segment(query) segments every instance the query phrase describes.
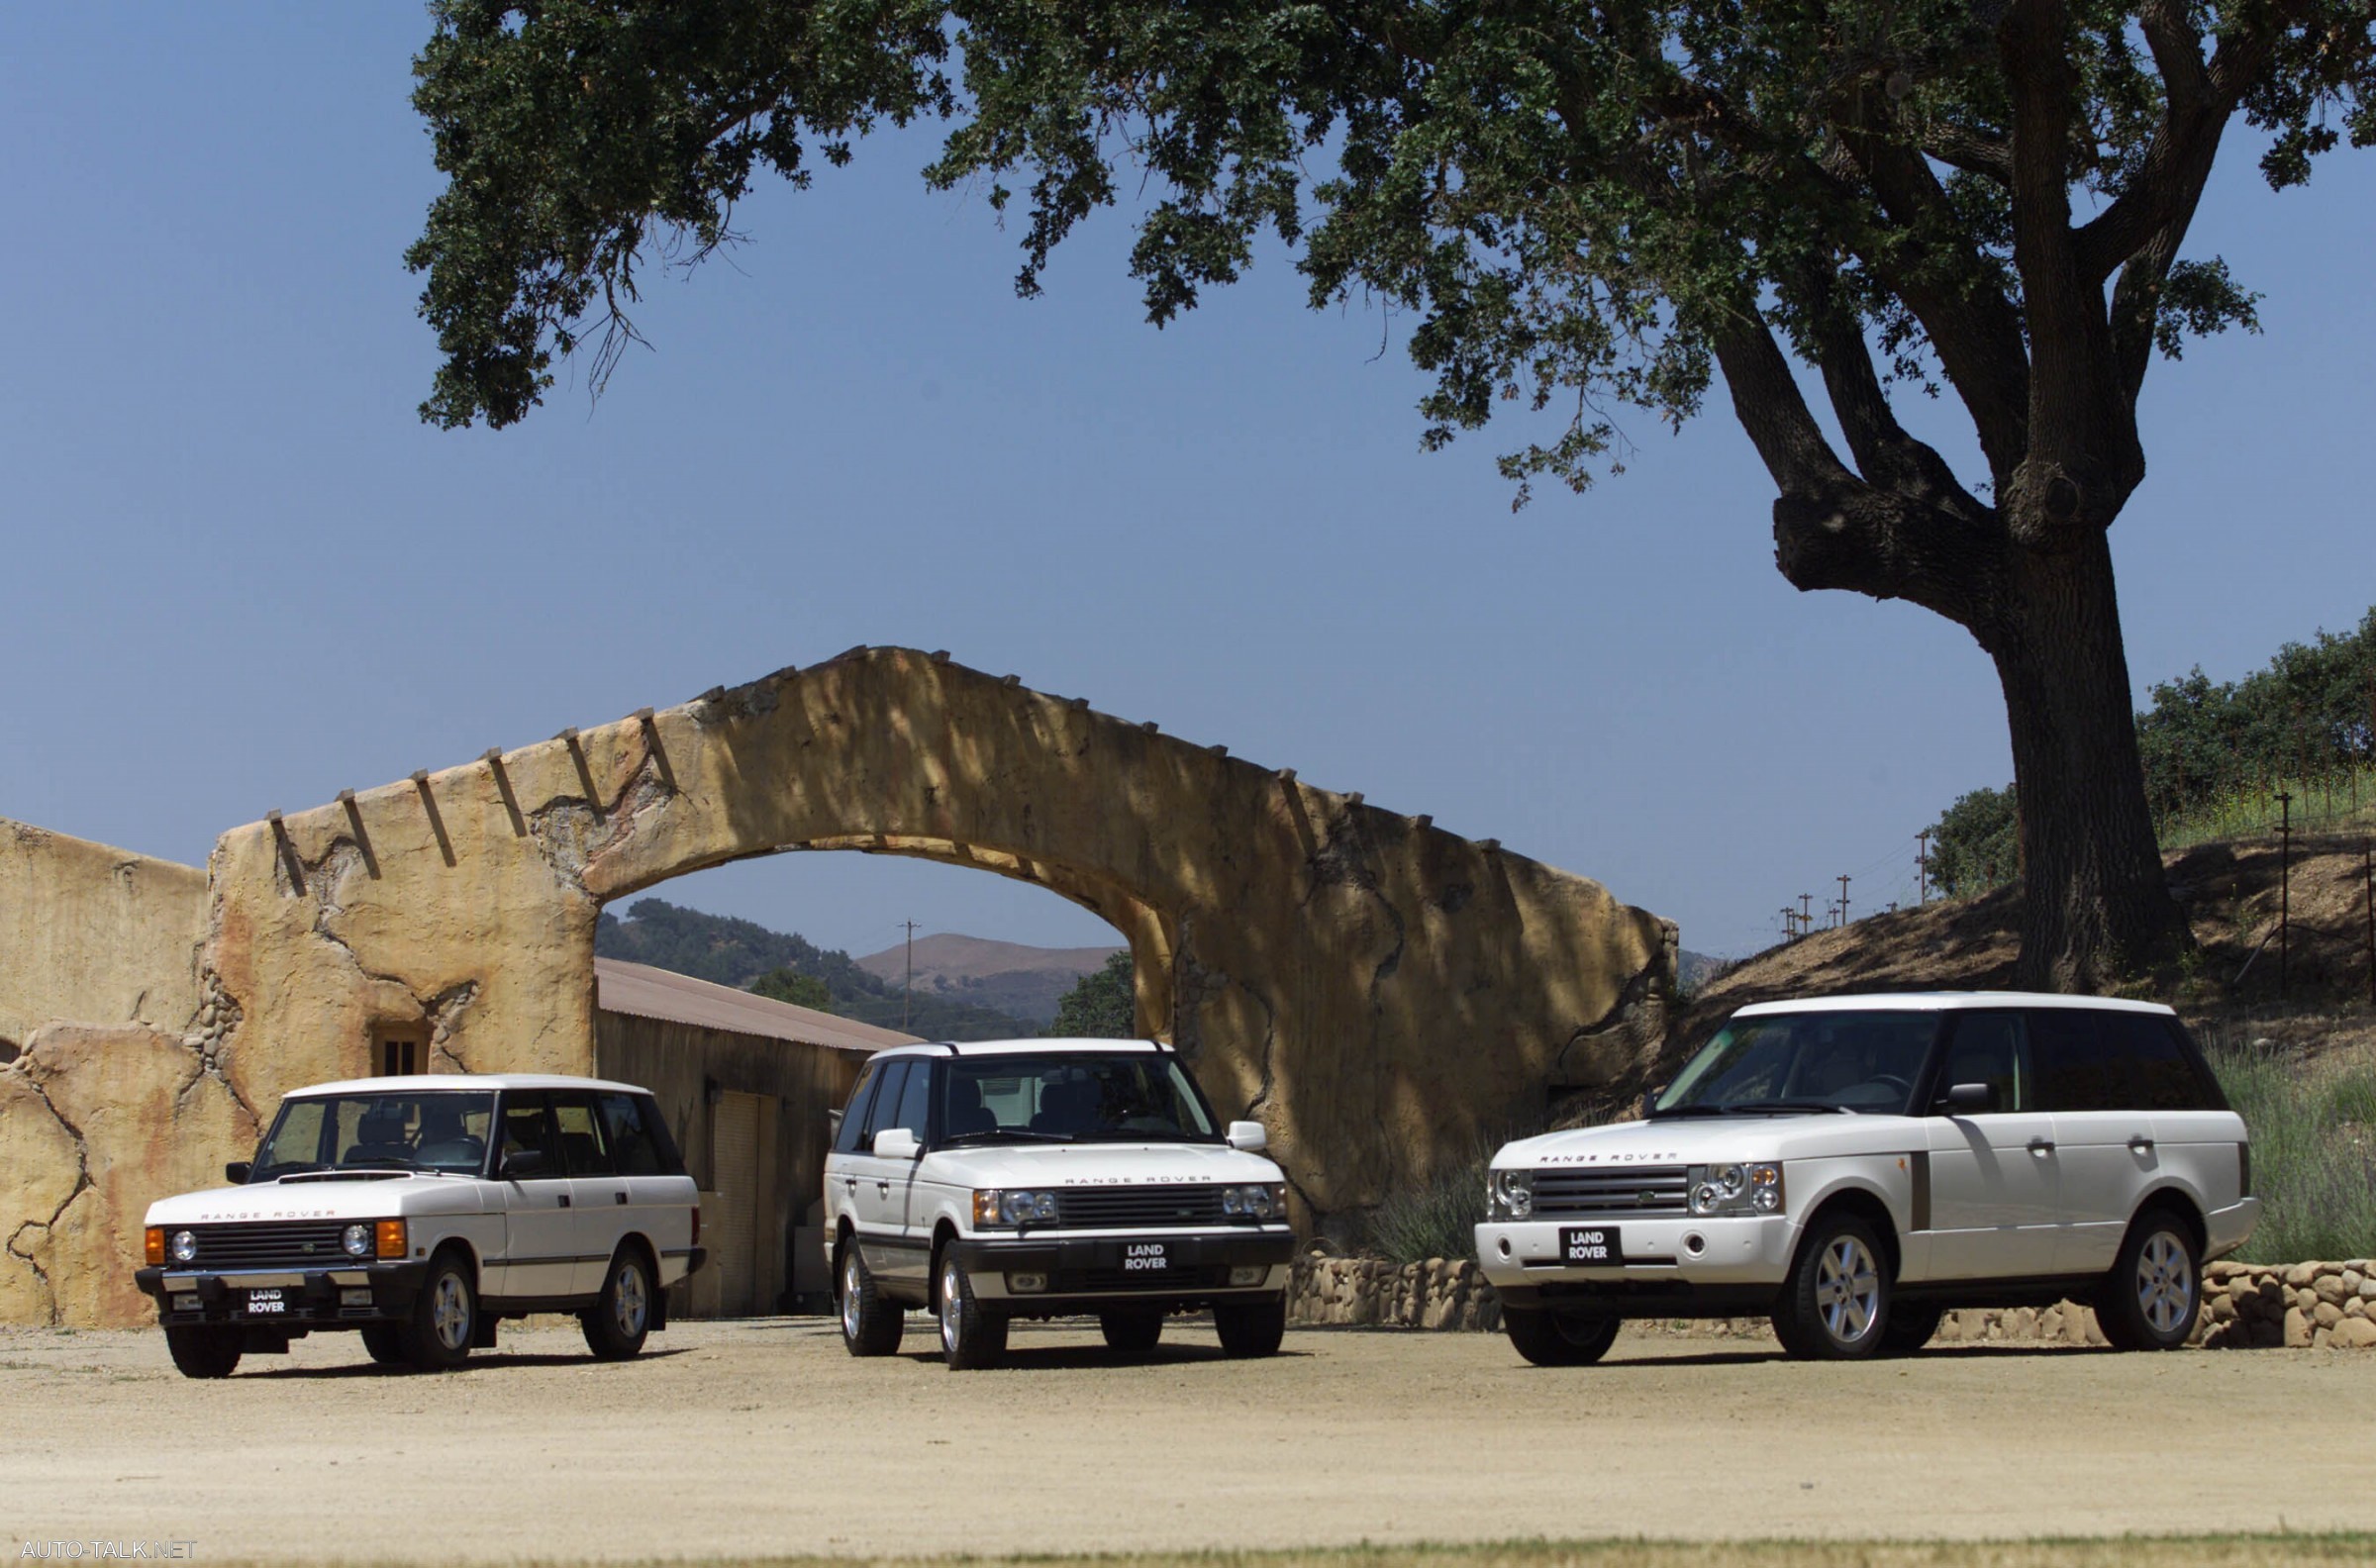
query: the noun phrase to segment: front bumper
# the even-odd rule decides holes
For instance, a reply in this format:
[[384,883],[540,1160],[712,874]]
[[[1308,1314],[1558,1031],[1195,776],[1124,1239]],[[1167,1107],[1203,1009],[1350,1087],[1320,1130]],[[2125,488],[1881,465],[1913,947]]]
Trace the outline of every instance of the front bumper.
[[[1558,1217],[1479,1224],[1475,1229],[1476,1252],[1485,1276],[1505,1303],[1523,1307],[1569,1301],[1648,1314],[1727,1315],[1745,1307],[1760,1311],[1787,1277],[1799,1230],[1788,1215],[1731,1217]],[[1574,1266],[1563,1260],[1562,1230],[1599,1229],[1617,1231],[1622,1262]]]
[[[1285,1291],[1295,1243],[1292,1231],[1282,1226],[1245,1231],[1077,1235],[1046,1233],[1008,1237],[958,1238],[949,1243],[979,1299],[1011,1304],[1018,1309],[1073,1310],[1092,1302],[1128,1302],[1143,1306],[1186,1307],[1222,1300],[1241,1300]],[[1030,1292],[1014,1288],[1018,1276],[1038,1275],[1045,1288]],[[1149,1267],[1148,1246],[1161,1246],[1161,1267]],[[1259,1277],[1240,1283],[1247,1271],[1259,1269]]]
[[[430,1267],[428,1260],[407,1259],[384,1262],[360,1262],[319,1269],[188,1270],[149,1265],[136,1270],[136,1285],[158,1303],[160,1324],[172,1326],[209,1323],[261,1327],[325,1328],[409,1319]],[[258,1293],[277,1293],[277,1312],[263,1305],[274,1297]]]

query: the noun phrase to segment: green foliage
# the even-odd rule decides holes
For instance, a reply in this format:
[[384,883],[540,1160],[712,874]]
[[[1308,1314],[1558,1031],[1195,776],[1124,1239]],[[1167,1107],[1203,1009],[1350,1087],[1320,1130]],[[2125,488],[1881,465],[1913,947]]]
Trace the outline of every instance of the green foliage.
[[826,982],[821,977],[802,973],[790,968],[782,968],[760,975],[747,988],[756,995],[791,1004],[821,1010],[829,1010],[832,1001]]
[[1474,1226],[1484,1219],[1489,1164],[1494,1148],[1483,1148],[1456,1169],[1428,1182],[1408,1185],[1391,1192],[1368,1219],[1368,1249],[1398,1264],[1475,1258]]
[[2239,1256],[2246,1261],[2270,1263],[2376,1257],[2376,1069],[2322,1070],[2235,1043],[2212,1045],[2208,1054],[2226,1092],[2250,1131],[2253,1186],[2265,1205],[2261,1224]]
[[2014,880],[2019,874],[2018,811],[2014,787],[2000,789],[1985,788],[1962,795],[1930,829],[1930,883],[1945,897],[1972,897]]
[[903,1002],[900,985],[864,971],[846,952],[820,948],[799,935],[776,932],[754,923],[674,906],[658,899],[642,899],[630,907],[625,922],[605,911],[597,921],[596,954],[650,965],[827,1011],[842,1017],[938,1039],[970,1040],[1027,1037],[1039,1032],[1032,1027],[997,1010],[922,992]]
[[1116,1039],[1134,1037],[1137,1033],[1134,960],[1128,947],[1111,954],[1101,968],[1085,975],[1060,998],[1055,1019],[1049,1031],[1054,1036]]

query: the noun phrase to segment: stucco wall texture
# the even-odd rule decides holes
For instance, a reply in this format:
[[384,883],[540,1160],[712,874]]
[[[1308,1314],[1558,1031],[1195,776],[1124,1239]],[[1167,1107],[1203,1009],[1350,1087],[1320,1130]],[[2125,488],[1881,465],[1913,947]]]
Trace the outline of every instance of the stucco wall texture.
[[[142,1307],[128,1284],[142,1204],[245,1155],[283,1090],[372,1070],[372,1042],[393,1032],[426,1041],[428,1071],[592,1070],[595,1050],[594,923],[603,904],[705,866],[787,849],[849,849],[926,857],[1037,882],[1106,918],[1135,950],[1139,1029],[1173,1040],[1223,1114],[1264,1122],[1305,1230],[1339,1227],[1403,1183],[1457,1166],[1480,1141],[1540,1114],[1548,1091],[1626,1078],[1655,1052],[1674,976],[1674,928],[1585,879],[1205,747],[914,649],[857,648],[836,659],[227,833],[200,874],[145,861],[157,910],[123,911],[84,883],[117,875],[104,850],[38,853],[44,867],[0,868],[0,1018],[31,1026],[25,1059],[0,1071],[0,1228],[14,1234],[0,1263],[0,1319],[130,1323]],[[32,938],[39,905],[85,912],[91,934]],[[56,1220],[77,1180],[96,1190],[103,1170],[116,1193],[69,1226]],[[61,1024],[117,1024],[105,1042],[87,1030],[43,1034]],[[65,1111],[68,1100],[101,1125],[109,1147]],[[50,952],[20,984],[20,953]]]

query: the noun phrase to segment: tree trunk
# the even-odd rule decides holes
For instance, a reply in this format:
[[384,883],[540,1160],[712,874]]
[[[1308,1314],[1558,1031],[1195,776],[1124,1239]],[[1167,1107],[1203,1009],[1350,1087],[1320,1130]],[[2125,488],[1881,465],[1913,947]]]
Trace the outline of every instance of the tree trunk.
[[2031,989],[2088,993],[2164,964],[2193,943],[2168,890],[2144,791],[2109,544],[2103,533],[2089,528],[2057,549],[2015,548],[2012,577],[1986,642],[1997,664],[2008,713],[2018,794],[2025,900],[2017,984]]

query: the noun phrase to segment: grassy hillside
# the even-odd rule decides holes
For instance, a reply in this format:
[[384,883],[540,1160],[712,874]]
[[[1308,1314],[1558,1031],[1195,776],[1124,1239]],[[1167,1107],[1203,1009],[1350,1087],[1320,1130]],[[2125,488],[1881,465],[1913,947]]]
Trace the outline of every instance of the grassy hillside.
[[746,920],[717,916],[646,898],[630,905],[625,921],[605,911],[598,920],[596,954],[650,965],[737,988],[746,988],[760,976],[784,970],[821,979],[827,990],[826,1012],[935,1039],[975,1040],[1031,1035],[1040,1031],[1028,1022],[973,1001],[917,990],[904,1027],[901,985],[867,972],[843,950],[821,948],[796,933],[778,932]]

